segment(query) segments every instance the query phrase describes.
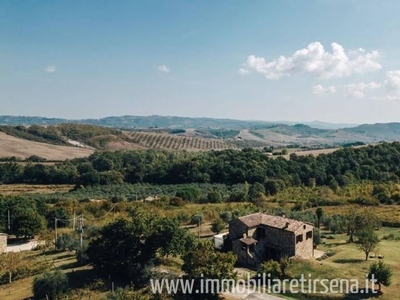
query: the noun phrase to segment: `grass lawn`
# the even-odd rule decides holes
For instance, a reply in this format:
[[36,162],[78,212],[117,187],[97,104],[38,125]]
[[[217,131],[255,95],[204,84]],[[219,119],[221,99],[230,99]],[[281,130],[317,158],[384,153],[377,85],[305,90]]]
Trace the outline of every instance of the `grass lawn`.
[[[68,274],[70,287],[76,289],[85,289],[85,287],[95,283],[98,278],[90,266],[77,266],[77,262],[75,257],[75,253],[71,252],[54,252],[50,251],[45,254],[39,251],[35,251],[28,253],[29,259],[46,261],[50,263],[50,270],[57,268]],[[30,276],[25,278],[13,281],[11,284],[0,285],[0,299],[5,300],[14,300],[25,299],[31,297],[33,297],[32,288],[33,281],[35,276]],[[89,293],[85,292],[85,290],[76,290],[69,299],[97,299],[99,298],[93,297],[98,293],[90,291],[90,294],[89,298],[85,298],[84,295]]]
[[[335,254],[321,261],[313,260],[296,260],[289,269],[293,277],[299,278],[300,274],[304,274],[304,278],[308,278],[308,274],[311,274],[311,278],[344,279],[358,279],[360,289],[365,286],[365,278],[371,263],[380,260],[377,258],[370,258],[366,262],[364,252],[358,248],[357,244],[353,243],[347,243],[348,237],[346,234],[335,234],[333,239],[321,239],[324,243],[318,246],[318,249],[324,251],[331,250]],[[384,255],[383,261],[392,267],[393,271],[392,284],[388,287],[382,286],[382,294],[378,298],[384,300],[398,299],[400,290],[400,268],[398,256],[400,241],[381,240],[374,253]],[[377,231],[379,238],[392,233],[400,237],[400,230],[393,228],[384,228]],[[360,294],[352,298],[348,295],[348,299],[366,299],[373,298]],[[341,294],[336,296],[331,299],[343,299],[345,295]],[[376,284],[375,289],[379,288]]]

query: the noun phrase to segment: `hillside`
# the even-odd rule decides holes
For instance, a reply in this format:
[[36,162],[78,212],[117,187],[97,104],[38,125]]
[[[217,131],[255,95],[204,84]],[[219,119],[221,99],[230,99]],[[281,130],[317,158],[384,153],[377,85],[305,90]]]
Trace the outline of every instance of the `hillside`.
[[331,147],[338,147],[349,144],[369,144],[384,141],[400,141],[400,123],[374,124],[365,124],[354,127],[334,129],[330,129],[326,127],[332,127],[330,123],[314,122],[326,128],[315,128],[305,124],[276,124],[268,122],[204,118],[192,118],[153,116],[142,117],[132,116],[110,117],[99,119],[90,119],[70,121],[66,123],[58,123],[67,120],[35,117],[22,117],[0,116],[0,123],[9,125],[0,125],[0,131],[21,139],[63,146],[76,146],[93,148],[102,150],[129,149],[162,149],[195,151],[204,150],[216,150],[255,147],[266,147],[273,146],[279,148],[283,147],[316,149]]
[[[165,116],[151,115],[153,116],[138,116],[126,115],[124,116],[113,116],[96,119],[82,119],[78,120],[74,119],[50,118],[40,117],[16,116],[0,116],[0,125],[9,125],[13,126],[22,125],[31,125],[35,124],[42,125],[55,125],[65,123],[74,123],[95,125],[118,128],[131,129],[135,128],[139,129],[152,128],[193,128],[197,129],[204,128],[211,128],[218,129],[220,128],[233,130],[248,129],[252,129],[266,127],[279,124],[288,125],[294,125],[300,122],[279,121],[269,122],[269,121],[225,119],[209,118],[193,118],[187,117]],[[339,124],[316,121],[312,122],[301,122],[302,124],[321,129],[334,129],[352,127],[357,126],[353,124]]]
[[114,150],[127,149],[131,150],[148,149],[184,150],[191,151],[234,149],[244,147],[259,146],[251,142],[230,139],[218,138],[218,136],[224,136],[229,135],[230,131],[220,131],[216,134],[207,131],[203,132],[192,130],[160,130],[162,129],[124,131],[111,128],[92,125],[67,123],[69,124],[50,125],[44,126],[35,125],[27,126],[0,126],[0,132],[2,139],[0,139],[0,157],[13,156],[24,158],[35,155],[51,160],[63,160],[69,158],[87,156],[95,150]]
[[9,157],[13,156],[17,157],[26,158],[30,156],[35,155],[42,157],[48,160],[60,161],[63,160],[89,156],[93,151],[93,150],[75,147],[55,145],[27,140],[11,136],[4,133],[0,131],[0,157]]

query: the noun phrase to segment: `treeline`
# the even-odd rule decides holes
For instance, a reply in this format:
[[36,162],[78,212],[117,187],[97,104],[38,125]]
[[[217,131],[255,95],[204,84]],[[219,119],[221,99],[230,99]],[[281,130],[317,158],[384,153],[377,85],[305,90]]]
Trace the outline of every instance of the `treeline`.
[[268,194],[274,194],[280,189],[290,186],[317,186],[328,185],[334,189],[339,186],[343,186],[363,180],[386,182],[390,181],[398,182],[400,174],[400,142],[394,142],[360,148],[345,148],[330,154],[323,154],[316,157],[310,156],[297,156],[293,153],[289,161],[281,157],[271,158],[261,151],[253,149],[215,151],[198,153],[159,151],[152,150],[136,151],[96,152],[87,158],[77,159],[54,165],[47,165],[33,163],[22,166],[14,162],[8,162],[0,165],[0,182],[7,183],[26,183],[57,184],[100,185],[125,182],[131,183],[172,184],[197,183],[218,183],[230,185],[247,182],[251,184],[258,182],[265,184]]

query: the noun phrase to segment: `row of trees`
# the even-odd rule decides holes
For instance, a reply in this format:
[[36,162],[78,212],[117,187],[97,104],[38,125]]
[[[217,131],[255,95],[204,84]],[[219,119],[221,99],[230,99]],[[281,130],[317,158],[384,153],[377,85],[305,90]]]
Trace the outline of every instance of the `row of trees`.
[[0,165],[0,181],[8,183],[22,182],[37,183],[75,183],[85,185],[105,184],[126,182],[133,183],[144,182],[156,184],[197,183],[221,183],[229,185],[246,182],[253,183],[270,181],[268,190],[272,194],[283,187],[305,185],[311,186],[320,185],[328,185],[333,188],[346,185],[359,180],[386,181],[399,181],[400,171],[400,143],[396,142],[390,144],[386,143],[356,149],[352,148],[345,148],[330,154],[322,154],[317,157],[291,155],[291,159],[287,160],[281,157],[271,158],[261,151],[253,149],[215,151],[198,153],[159,151],[152,150],[138,151],[97,152],[87,158],[78,159],[51,166],[39,164],[30,164],[23,166],[11,162]]

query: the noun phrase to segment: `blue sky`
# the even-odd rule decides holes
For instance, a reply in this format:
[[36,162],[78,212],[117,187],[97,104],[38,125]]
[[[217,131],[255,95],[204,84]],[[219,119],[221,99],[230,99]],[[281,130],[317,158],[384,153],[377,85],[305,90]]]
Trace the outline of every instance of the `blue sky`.
[[400,1],[343,0],[297,1],[206,1],[73,1],[10,1],[0,1],[0,114],[74,118],[96,118],[114,115],[164,115],[245,119],[305,121],[319,120],[331,122],[366,123],[400,121],[400,17]]

